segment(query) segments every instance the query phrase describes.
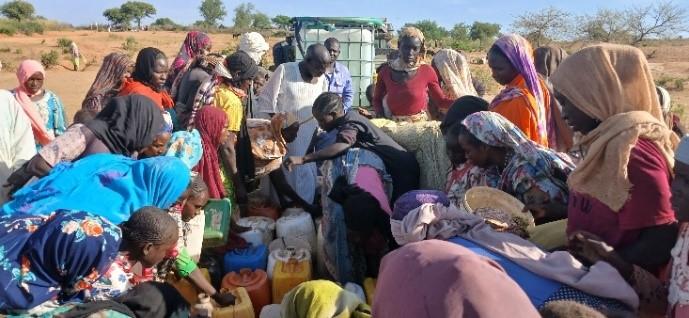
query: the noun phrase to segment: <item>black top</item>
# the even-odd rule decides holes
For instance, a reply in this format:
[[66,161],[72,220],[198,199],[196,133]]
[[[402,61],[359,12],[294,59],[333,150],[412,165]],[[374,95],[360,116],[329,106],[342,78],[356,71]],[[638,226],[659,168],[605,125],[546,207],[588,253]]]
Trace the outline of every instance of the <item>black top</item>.
[[383,161],[388,171],[393,179],[393,200],[408,191],[417,189],[420,171],[415,155],[405,149],[395,141],[381,129],[373,124],[370,120],[355,111],[351,111],[346,114],[337,120],[337,142],[347,143],[353,146],[371,151],[377,154]]

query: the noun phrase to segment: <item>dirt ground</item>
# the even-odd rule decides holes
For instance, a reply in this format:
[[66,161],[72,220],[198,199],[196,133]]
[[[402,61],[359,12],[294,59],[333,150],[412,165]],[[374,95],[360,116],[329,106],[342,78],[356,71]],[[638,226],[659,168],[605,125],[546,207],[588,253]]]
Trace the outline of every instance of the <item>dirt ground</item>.
[[[4,65],[0,75],[0,88],[10,89],[16,86],[15,69],[21,60],[27,58],[40,59],[40,54],[52,50],[62,51],[57,45],[59,38],[67,38],[77,43],[83,56],[81,64],[84,69],[79,72],[73,72],[67,54],[62,55],[59,65],[47,71],[46,88],[56,92],[66,106],[70,118],[79,107],[98,70],[103,57],[114,51],[127,52],[135,58],[136,50],[127,51],[122,48],[127,38],[132,37],[136,40],[136,47],[141,48],[151,46],[159,48],[171,58],[176,55],[186,34],[182,32],[121,32],[67,31],[65,32],[48,32],[42,35],[9,37],[0,35],[0,60]],[[689,117],[689,111],[684,111],[689,104],[689,53],[689,41],[672,41],[654,42],[642,48],[648,57],[655,79],[664,79],[670,87],[675,111],[683,115],[685,122]],[[491,79],[487,65],[471,65],[473,74],[483,80],[488,86],[488,97],[494,96],[500,87]],[[238,40],[230,34],[211,34],[215,51],[236,48]],[[674,89],[677,83],[688,85],[684,90]],[[283,39],[279,38],[271,38],[267,40],[271,45]],[[483,53],[471,53],[470,59],[481,57]],[[577,43],[566,48],[571,51],[577,50]],[[264,63],[271,61],[270,52],[264,58]]]

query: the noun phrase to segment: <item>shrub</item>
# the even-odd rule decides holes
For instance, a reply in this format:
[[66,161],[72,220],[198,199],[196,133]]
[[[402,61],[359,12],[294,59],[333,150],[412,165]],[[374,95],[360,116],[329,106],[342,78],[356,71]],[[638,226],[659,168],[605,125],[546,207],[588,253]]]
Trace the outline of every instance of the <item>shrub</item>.
[[43,34],[45,30],[45,28],[42,24],[35,22],[25,22],[20,25],[20,29],[24,34],[28,35],[32,35],[36,33],[39,34]]
[[11,52],[11,50],[8,46],[7,48],[0,48],[0,53],[7,53]]
[[15,51],[15,54],[19,55],[23,54],[23,50],[19,48],[18,47]]
[[675,90],[679,91],[683,91],[684,89],[684,79],[680,78],[676,78],[674,83],[675,87]]
[[41,45],[43,45],[47,42],[46,41],[44,38],[41,42]]
[[44,53],[41,54],[41,62],[46,69],[52,68],[54,66],[58,65],[60,55],[58,51],[52,50],[50,52]]
[[138,48],[139,44],[135,38],[130,36],[126,38],[125,42],[123,42],[122,47],[122,48],[130,53],[132,53],[139,49]]

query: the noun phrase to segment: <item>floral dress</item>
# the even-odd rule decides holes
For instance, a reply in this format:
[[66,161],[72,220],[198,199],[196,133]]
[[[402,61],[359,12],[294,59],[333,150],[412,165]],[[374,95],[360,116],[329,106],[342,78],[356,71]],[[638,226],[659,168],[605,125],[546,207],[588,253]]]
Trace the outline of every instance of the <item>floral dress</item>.
[[119,227],[101,217],[82,211],[59,211],[48,217],[19,214],[0,217],[0,311],[28,310],[51,300],[60,303],[74,299],[83,291],[90,289],[93,284],[116,258],[121,240],[121,232]]

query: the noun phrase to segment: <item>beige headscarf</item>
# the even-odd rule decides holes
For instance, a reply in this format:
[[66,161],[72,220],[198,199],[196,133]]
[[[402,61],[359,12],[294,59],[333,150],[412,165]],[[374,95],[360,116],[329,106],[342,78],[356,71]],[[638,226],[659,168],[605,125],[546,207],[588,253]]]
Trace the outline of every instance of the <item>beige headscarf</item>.
[[468,62],[463,54],[451,49],[440,49],[433,57],[432,63],[438,71],[444,84],[443,88],[447,96],[454,99],[467,95],[478,96],[473,84],[471,73]]
[[571,190],[587,194],[594,197],[615,211],[619,211],[628,200],[629,192],[633,185],[629,181],[627,167],[632,149],[640,138],[653,141],[665,157],[670,169],[674,166],[673,151],[679,139],[666,127],[651,72],[644,54],[638,49],[630,46],[606,44],[601,44],[585,48],[564,60],[560,66],[550,78],[556,91],[565,97],[578,108],[590,117],[603,121],[600,125],[581,139],[578,145],[586,152],[583,160],[569,177],[568,184]]

